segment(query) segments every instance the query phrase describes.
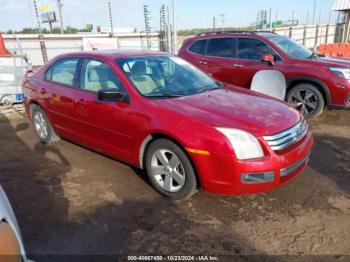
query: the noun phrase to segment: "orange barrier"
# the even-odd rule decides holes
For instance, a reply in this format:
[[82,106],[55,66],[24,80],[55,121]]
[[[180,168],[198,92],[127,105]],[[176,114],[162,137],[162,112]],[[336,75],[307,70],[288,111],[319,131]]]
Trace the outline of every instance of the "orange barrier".
[[350,58],[350,44],[346,44],[342,43],[344,44],[321,44],[318,49],[318,54],[328,56],[339,57]]
[[10,56],[10,54],[5,47],[4,41],[2,35],[0,31],[0,56]]

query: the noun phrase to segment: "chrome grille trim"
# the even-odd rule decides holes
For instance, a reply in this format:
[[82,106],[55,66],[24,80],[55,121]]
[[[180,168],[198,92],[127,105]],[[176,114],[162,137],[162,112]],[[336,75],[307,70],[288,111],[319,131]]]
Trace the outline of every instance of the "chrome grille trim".
[[287,130],[272,136],[265,136],[263,137],[264,139],[274,152],[275,151],[279,151],[284,149],[296,143],[302,139],[307,134],[308,130],[308,125],[305,119],[303,119],[303,120],[293,127]]
[[310,154],[307,155],[307,156],[302,159],[291,165],[286,168],[280,170],[280,175],[281,177],[285,177],[291,174],[292,173],[308,161],[310,157]]

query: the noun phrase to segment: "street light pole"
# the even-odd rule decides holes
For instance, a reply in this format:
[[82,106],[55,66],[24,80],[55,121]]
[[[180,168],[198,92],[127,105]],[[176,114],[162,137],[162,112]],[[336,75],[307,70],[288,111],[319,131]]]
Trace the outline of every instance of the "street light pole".
[[226,14],[222,13],[224,14],[220,14],[221,18],[222,28],[222,33],[224,31],[224,27],[225,19]]
[[64,34],[64,28],[63,23],[62,10],[63,4],[61,4],[61,0],[57,0],[57,4],[59,16],[60,22],[60,28],[61,34]]

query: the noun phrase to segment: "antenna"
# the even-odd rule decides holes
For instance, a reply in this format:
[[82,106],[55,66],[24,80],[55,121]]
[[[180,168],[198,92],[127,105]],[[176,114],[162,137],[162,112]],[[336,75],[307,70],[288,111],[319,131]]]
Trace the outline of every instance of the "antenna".
[[38,9],[36,0],[33,0],[34,7],[37,20],[38,28],[39,30],[39,34],[41,34],[41,24],[40,22]]
[[113,37],[114,31],[113,23],[112,10],[111,6],[111,2],[110,0],[108,1],[109,17],[110,23],[111,33],[111,37]]

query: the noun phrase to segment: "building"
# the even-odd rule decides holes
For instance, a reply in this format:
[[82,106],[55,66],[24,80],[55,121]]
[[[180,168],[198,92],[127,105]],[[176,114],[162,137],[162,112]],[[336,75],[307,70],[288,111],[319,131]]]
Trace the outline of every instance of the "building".
[[337,28],[337,32],[335,41],[338,42],[349,42],[350,32],[350,0],[336,0],[333,6],[332,10],[334,11],[338,11],[339,13]]

